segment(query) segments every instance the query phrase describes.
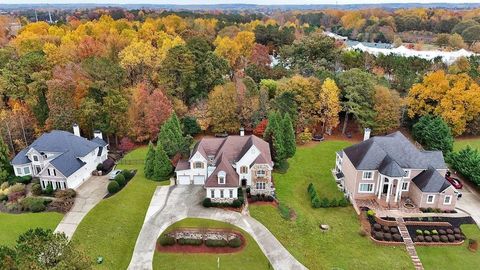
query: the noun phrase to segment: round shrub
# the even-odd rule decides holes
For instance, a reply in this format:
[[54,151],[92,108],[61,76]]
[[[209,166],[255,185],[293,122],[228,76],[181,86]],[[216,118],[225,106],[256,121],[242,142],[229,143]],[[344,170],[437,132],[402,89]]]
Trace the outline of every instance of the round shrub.
[[237,199],[232,202],[232,207],[236,208],[240,208],[242,206],[242,202],[239,200]]
[[425,236],[419,235],[416,237],[416,241],[419,242],[423,242],[425,240],[424,237]]
[[461,234],[461,230],[458,228],[454,228],[453,230],[454,234]]
[[397,233],[398,234],[393,234],[392,237],[395,242],[401,242],[402,240],[402,239],[401,235]]
[[455,240],[459,241],[463,239],[461,238],[463,238],[461,234],[454,234]]
[[451,234],[448,234],[447,237],[449,242],[454,242],[455,240],[455,236]]
[[438,235],[438,231],[436,230],[432,230],[431,233],[433,235]]
[[448,237],[445,235],[440,235],[440,241],[443,242],[448,242]]
[[9,192],[12,193],[24,193],[25,191],[25,185],[21,183],[16,183],[18,184],[15,184],[9,188]]
[[399,232],[397,228],[395,227],[391,227],[390,230],[391,234],[397,234]]
[[428,242],[432,242],[432,237],[430,236],[425,236],[425,241]]
[[8,200],[8,196],[4,194],[3,194],[1,195],[0,196],[0,202],[7,201]]
[[416,235],[423,235],[423,231],[418,229],[416,231]]
[[132,179],[134,175],[133,174],[130,170],[123,170],[121,173],[125,178],[126,181],[128,181]]
[[441,229],[438,230],[439,235],[446,235],[447,234],[445,230]]
[[120,189],[120,188],[119,184],[115,181],[111,181],[108,185],[107,189],[110,194],[113,194],[119,191]]
[[103,163],[99,163],[96,168],[97,171],[103,171],[104,167]]
[[203,206],[208,208],[209,207],[213,206],[212,205],[211,199],[209,198],[205,198],[202,203]]
[[380,224],[376,223],[373,225],[373,229],[376,231],[381,231],[382,227]]
[[120,173],[121,174],[116,175],[114,179],[114,181],[116,181],[120,187],[121,187],[125,186],[126,182],[124,175]]
[[383,241],[384,239],[384,233],[382,232],[375,232],[374,237],[376,240]]
[[440,237],[437,235],[433,235],[432,238],[433,242],[439,242],[440,241]]
[[424,236],[430,236],[431,233],[429,232],[431,231],[425,230],[424,229],[424,233],[423,231]]
[[387,226],[385,225],[382,227],[384,232],[386,233],[390,232],[390,228]]
[[232,247],[233,248],[237,248],[241,246],[242,242],[240,238],[238,237],[236,237],[232,239],[228,242],[228,246]]
[[274,201],[274,197],[272,196],[267,196],[266,200],[269,202],[273,202]]
[[205,245],[209,247],[226,247],[228,244],[226,240],[221,239],[221,240],[212,239],[208,239],[205,241]]
[[165,246],[171,246],[175,244],[175,238],[168,235],[161,235],[159,239],[159,241],[160,245]]
[[201,239],[193,239],[181,238],[177,240],[178,244],[183,245],[189,245],[198,246],[202,244],[203,242],[203,240]]
[[454,234],[454,231],[451,229],[447,229],[446,232],[448,234]]
[[385,233],[384,236],[384,240],[389,241],[393,240],[392,239],[392,234],[388,233]]
[[31,190],[32,194],[36,196],[40,196],[42,192],[42,189],[40,184],[34,184],[31,186]]
[[32,181],[32,177],[31,175],[28,175],[20,177],[17,179],[18,184],[19,183],[28,184]]
[[40,212],[46,211],[45,210],[46,208],[43,202],[41,201],[35,201],[30,204],[29,209],[30,211],[35,213]]

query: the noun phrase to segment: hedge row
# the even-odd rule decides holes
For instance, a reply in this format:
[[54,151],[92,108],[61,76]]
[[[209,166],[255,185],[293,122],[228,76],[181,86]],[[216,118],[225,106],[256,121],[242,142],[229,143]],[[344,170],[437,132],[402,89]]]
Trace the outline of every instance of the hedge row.
[[116,175],[113,181],[112,181],[108,184],[107,189],[110,194],[113,194],[117,192],[123,188],[128,182],[128,181],[132,179],[135,174],[135,173],[132,172],[128,170],[123,170],[120,174]]
[[344,198],[344,197],[339,200],[335,199],[335,198],[330,200],[326,197],[322,198],[319,197],[312,183],[311,182],[308,186],[307,190],[310,196],[311,202],[311,206],[314,208],[318,208],[339,207],[344,207],[349,205],[348,201]]
[[181,238],[176,241],[174,237],[164,234],[160,236],[158,242],[163,246],[173,246],[176,242],[180,245],[187,245],[198,246],[204,243],[209,247],[224,247],[228,246],[233,248],[237,248],[241,246],[242,242],[238,236],[234,238],[229,241],[223,240],[208,239],[204,241],[201,239],[197,239]]
[[240,208],[243,204],[243,203],[240,199],[236,199],[231,203],[224,202],[224,203],[210,201],[212,200],[209,198],[205,198],[202,203],[203,206],[208,208],[211,207],[229,207]]

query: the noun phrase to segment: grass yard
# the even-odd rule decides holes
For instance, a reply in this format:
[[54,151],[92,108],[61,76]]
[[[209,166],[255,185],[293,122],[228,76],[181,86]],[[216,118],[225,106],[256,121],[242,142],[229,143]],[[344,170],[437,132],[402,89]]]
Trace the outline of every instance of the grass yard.
[[[307,192],[307,187],[310,182],[314,183],[316,190],[320,197],[341,198],[342,194],[337,188],[331,173],[335,163],[335,151],[348,146],[349,142],[337,141],[326,141],[315,145],[306,147],[299,147],[295,156],[289,160],[290,167],[286,174],[274,174],[274,179],[279,200],[295,210],[298,218],[294,221],[287,221],[282,219],[277,209],[271,206],[260,206],[250,205],[250,214],[264,224],[295,257],[309,269],[413,269],[413,265],[407,254],[404,246],[386,247],[376,245],[367,238],[359,236],[360,223],[353,207],[320,209],[313,209],[310,205],[310,199]],[[332,228],[326,233],[320,233],[319,224],[328,224]]]
[[[126,269],[130,261],[136,240],[142,226],[146,212],[153,194],[158,185],[169,184],[169,181],[157,182],[152,181],[145,178],[143,170],[143,164],[130,164],[126,165],[119,165],[118,168],[123,169],[138,169],[136,176],[117,194],[100,202],[82,221],[73,237],[74,240],[79,242],[80,244],[93,259],[99,256],[103,256],[104,260],[103,264],[94,266],[98,269]],[[134,161],[143,160],[146,155],[147,147],[141,147],[127,154],[123,159]]]
[[474,224],[466,224],[461,226],[462,230],[467,237],[467,239],[463,245],[459,246],[433,247],[417,246],[416,249],[425,269],[428,270],[433,269],[437,270],[458,269],[478,269],[480,262],[480,250],[475,253],[468,250],[468,238],[476,239],[480,242],[480,229]]
[[155,252],[153,264],[153,269],[157,270],[162,269],[194,269],[198,270],[205,269],[217,269],[217,258],[220,258],[220,269],[269,269],[269,262],[257,244],[250,235],[241,229],[227,223],[205,219],[187,218],[176,223],[170,226],[166,231],[181,227],[210,228],[230,228],[242,232],[246,239],[247,244],[243,250],[237,253],[225,254],[196,254],[174,253],[165,253]]
[[43,213],[34,213],[14,214],[0,213],[0,245],[6,245],[12,247],[14,246],[19,235],[27,231],[27,230],[37,228],[37,227],[54,230],[59,223],[63,217],[63,215],[59,213],[53,212],[45,212]]
[[479,150],[480,152],[480,137],[478,138],[459,139],[457,139],[455,140],[454,145],[454,151],[458,151],[464,148],[468,145],[469,145],[473,148],[475,148]]

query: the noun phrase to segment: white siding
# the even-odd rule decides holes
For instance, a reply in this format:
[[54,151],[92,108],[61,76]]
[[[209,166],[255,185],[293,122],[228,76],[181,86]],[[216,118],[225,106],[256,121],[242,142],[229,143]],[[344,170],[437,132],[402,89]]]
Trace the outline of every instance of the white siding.
[[[246,178],[247,182],[247,186],[251,185],[252,181],[252,170],[250,170],[250,164],[252,164],[255,159],[259,156],[260,152],[257,147],[256,148],[253,144],[251,147],[245,154],[236,164],[236,172],[238,173],[239,177],[239,182],[240,180],[239,187],[241,184],[241,180]],[[247,166],[249,169],[247,174],[241,174],[240,171],[242,166]]]

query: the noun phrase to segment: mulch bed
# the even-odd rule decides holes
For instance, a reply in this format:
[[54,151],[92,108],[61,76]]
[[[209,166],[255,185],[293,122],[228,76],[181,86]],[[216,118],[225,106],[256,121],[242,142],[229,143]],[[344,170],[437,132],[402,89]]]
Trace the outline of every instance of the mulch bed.
[[275,207],[278,207],[278,202],[276,201],[269,202],[267,201],[253,201],[249,199],[248,200],[249,205],[271,205]]
[[460,227],[460,225],[465,224],[476,224],[472,217],[432,217],[429,219],[425,217],[421,218],[423,219],[421,220],[417,217],[407,217],[403,219],[406,221],[422,221],[427,222],[425,221],[432,222],[446,222],[450,223],[454,227]]

